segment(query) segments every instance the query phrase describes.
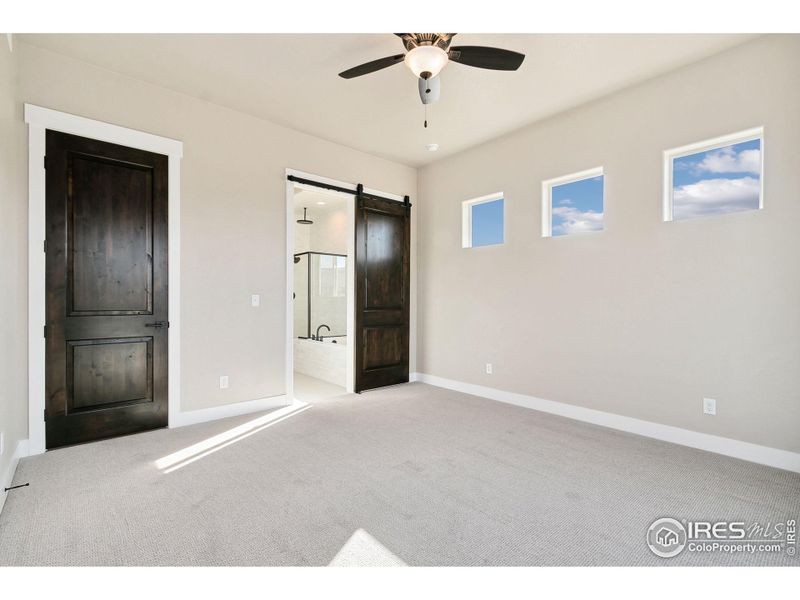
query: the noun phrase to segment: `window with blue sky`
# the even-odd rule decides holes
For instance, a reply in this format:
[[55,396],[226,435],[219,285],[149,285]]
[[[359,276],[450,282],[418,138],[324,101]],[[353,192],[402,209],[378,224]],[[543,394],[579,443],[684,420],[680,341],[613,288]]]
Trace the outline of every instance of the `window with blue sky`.
[[759,209],[761,201],[761,139],[759,138],[702,151],[672,159],[672,220],[678,220],[734,212]]
[[476,247],[500,244],[504,243],[504,198],[499,198],[492,200],[467,204],[470,211],[471,243],[467,246]]
[[599,175],[566,182],[562,184],[554,184],[550,189],[551,215],[551,236],[558,236],[602,230],[604,225],[604,175]]

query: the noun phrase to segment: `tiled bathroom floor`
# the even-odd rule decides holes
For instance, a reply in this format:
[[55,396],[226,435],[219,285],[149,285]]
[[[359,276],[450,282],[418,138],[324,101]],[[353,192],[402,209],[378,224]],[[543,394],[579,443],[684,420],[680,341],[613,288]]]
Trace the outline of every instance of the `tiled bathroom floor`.
[[294,372],[294,395],[296,399],[307,402],[311,402],[326,398],[338,396],[346,394],[346,388],[300,373]]

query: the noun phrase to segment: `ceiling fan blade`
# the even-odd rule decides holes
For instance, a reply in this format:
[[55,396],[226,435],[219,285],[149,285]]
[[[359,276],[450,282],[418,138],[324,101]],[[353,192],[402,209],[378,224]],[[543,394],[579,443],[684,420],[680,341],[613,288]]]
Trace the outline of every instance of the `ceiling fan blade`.
[[449,56],[450,60],[469,66],[486,69],[512,71],[517,70],[524,60],[525,55],[517,52],[493,47],[473,46],[458,46],[449,48]]
[[346,79],[357,77],[377,71],[386,68],[403,61],[405,54],[399,54],[387,57],[368,62],[339,73],[339,76]]

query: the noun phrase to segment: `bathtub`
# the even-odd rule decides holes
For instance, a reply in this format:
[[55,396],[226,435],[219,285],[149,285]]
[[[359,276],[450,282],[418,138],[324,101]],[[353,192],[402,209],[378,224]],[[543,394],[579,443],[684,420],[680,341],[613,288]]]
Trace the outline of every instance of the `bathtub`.
[[294,370],[300,373],[341,386],[346,388],[347,352],[347,337],[323,338],[323,342],[307,339],[294,338]]

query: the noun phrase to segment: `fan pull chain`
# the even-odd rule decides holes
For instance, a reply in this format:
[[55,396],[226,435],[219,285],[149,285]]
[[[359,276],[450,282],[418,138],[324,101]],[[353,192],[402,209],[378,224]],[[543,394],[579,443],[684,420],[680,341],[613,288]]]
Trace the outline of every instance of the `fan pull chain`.
[[428,124],[427,119],[427,105],[424,105],[424,128],[427,128]]

